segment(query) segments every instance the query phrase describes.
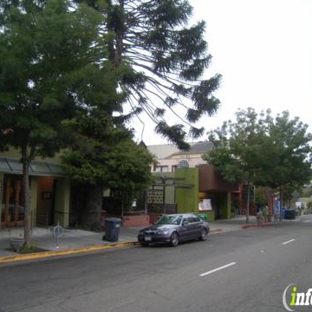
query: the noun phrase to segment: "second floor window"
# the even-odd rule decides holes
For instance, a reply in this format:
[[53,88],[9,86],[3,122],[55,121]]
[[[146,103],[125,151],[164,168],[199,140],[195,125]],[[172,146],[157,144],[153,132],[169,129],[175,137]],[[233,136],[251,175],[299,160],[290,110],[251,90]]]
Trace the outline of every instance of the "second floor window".
[[168,172],[168,166],[154,166],[154,172]]

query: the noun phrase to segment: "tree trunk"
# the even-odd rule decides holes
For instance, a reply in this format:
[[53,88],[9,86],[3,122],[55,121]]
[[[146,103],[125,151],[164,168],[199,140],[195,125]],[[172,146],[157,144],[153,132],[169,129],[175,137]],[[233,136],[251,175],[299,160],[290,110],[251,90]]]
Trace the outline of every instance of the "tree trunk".
[[31,225],[32,227],[31,220],[30,198],[29,177],[29,161],[27,158],[27,150],[26,148],[22,150],[22,156],[23,178],[23,183],[24,205],[24,237],[25,243],[27,247],[30,247],[31,243]]
[[82,218],[82,226],[86,229],[94,231],[102,231],[101,218],[103,199],[103,191],[104,189],[101,183],[97,185],[93,185],[88,187],[88,193],[86,201],[86,204],[83,211]]
[[247,193],[247,197],[246,212],[246,223],[249,223],[249,219],[250,207],[250,182],[248,181]]
[[282,197],[282,186],[280,186],[279,191],[280,195],[279,193],[280,201],[280,221],[281,223],[283,219],[282,206],[283,208],[282,200],[283,202]]

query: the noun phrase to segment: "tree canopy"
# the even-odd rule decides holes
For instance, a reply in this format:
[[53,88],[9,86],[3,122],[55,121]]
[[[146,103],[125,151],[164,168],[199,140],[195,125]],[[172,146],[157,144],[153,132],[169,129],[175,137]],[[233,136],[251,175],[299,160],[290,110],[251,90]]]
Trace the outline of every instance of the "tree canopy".
[[[203,38],[205,30],[205,22],[201,21],[194,25],[189,26],[189,22],[193,9],[187,0],[156,0],[148,1],[118,0],[112,1],[76,0],[77,3],[84,2],[100,11],[105,16],[101,33],[110,35],[109,47],[109,60],[118,68],[122,68],[124,74],[120,78],[118,86],[127,94],[127,102],[140,119],[139,113],[143,110],[156,125],[156,132],[177,144],[180,149],[189,148],[185,141],[187,135],[195,139],[204,133],[204,128],[197,128],[193,125],[204,115],[210,116],[217,112],[220,102],[213,95],[220,85],[221,76],[217,74],[207,80],[202,78],[211,61],[211,56],[208,52],[207,43]],[[182,121],[178,124],[169,124],[166,118],[166,110],[170,111]],[[188,134],[185,129],[187,123],[190,127]],[[178,108],[181,113],[177,112]]]
[[[77,117],[67,122],[65,128],[71,140],[70,146],[64,153],[62,159],[63,166],[70,175],[79,193],[84,193],[83,199],[75,209],[75,212],[78,216],[79,224],[88,229],[97,230],[101,231],[101,217],[103,201],[103,191],[109,189],[116,189],[130,194],[139,191],[145,190],[152,183],[152,176],[150,168],[151,164],[155,161],[153,156],[149,152],[146,147],[140,145],[134,142],[132,138],[131,132],[115,119],[108,114],[102,111],[94,110],[91,114]],[[76,194],[77,197],[82,194]]]
[[[0,2],[0,130],[0,146],[3,150],[9,146],[14,146],[20,150],[23,167],[23,171],[25,218],[25,229],[24,233],[26,244],[30,245],[30,221],[28,169],[31,160],[36,156],[50,156],[61,147],[67,145],[63,130],[62,122],[74,117],[79,110],[87,113],[96,105],[103,105],[107,103],[103,91],[110,80],[108,75],[111,71],[106,69],[109,63],[102,60],[105,49],[103,42],[103,36],[99,36],[98,29],[102,21],[103,16],[83,3],[72,10],[70,1],[59,0],[39,1],[6,1]],[[97,81],[99,76],[103,77],[104,72],[106,79],[101,79],[101,90]]]
[[[71,164],[79,163],[77,170],[68,167],[74,177],[83,176],[79,170],[85,169],[86,177],[99,183],[111,178],[110,184],[117,183],[118,174],[124,174],[123,183],[130,185],[132,181],[145,184],[150,178],[146,171],[146,162],[152,160],[151,156],[129,138],[130,132],[124,128],[125,122],[143,110],[156,123],[156,131],[175,143],[181,148],[187,148],[185,125],[169,125],[166,119],[166,108],[188,123],[191,137],[198,137],[204,131],[191,126],[205,114],[212,115],[217,111],[220,102],[213,95],[219,86],[220,74],[204,81],[202,77],[212,59],[207,50],[207,44],[203,37],[206,25],[203,21],[189,27],[188,23],[193,9],[186,0],[129,1],[125,0],[41,0],[31,1],[2,0],[0,5],[0,148],[4,149],[12,145],[20,150],[23,165],[25,206],[25,240],[29,244],[30,223],[28,169],[30,162],[36,156],[51,156],[61,148],[72,147]],[[73,132],[83,140],[79,143],[80,151],[71,145],[69,131],[73,125],[81,127]],[[102,135],[86,134],[85,129],[106,127]],[[108,173],[102,162],[120,171]],[[126,102],[132,107],[130,113],[122,113]],[[102,143],[104,139],[110,141],[112,137],[118,138],[113,144]],[[185,108],[185,116],[177,112],[177,106]],[[85,152],[89,149],[93,155],[89,160],[81,158],[91,155]],[[122,114],[117,118],[113,117],[116,110]],[[134,169],[140,159],[144,164]],[[117,141],[121,134],[128,138]],[[128,157],[126,162],[121,160],[122,156]]]
[[[0,126],[3,130],[10,129],[7,136],[0,132],[2,148],[9,145],[21,148],[22,145],[29,148],[29,160],[37,154],[45,156],[58,149],[62,141],[55,139],[63,133],[60,131],[61,121],[73,117],[77,110],[83,110],[90,109],[90,100],[96,105],[105,102],[103,96],[95,102],[94,95],[95,83],[99,77],[100,67],[98,63],[102,58],[104,51],[104,46],[99,44],[91,49],[90,48],[94,43],[102,40],[98,34],[97,28],[103,16],[83,5],[71,13],[68,1],[52,0],[43,5],[42,2],[19,2],[13,1],[7,8],[3,2],[0,8],[3,12],[0,36],[0,82],[1,93],[0,106]],[[102,88],[106,88],[105,81],[101,79]],[[91,100],[90,95],[90,89],[94,93]],[[110,70],[106,70],[105,76]]]
[[214,145],[213,150],[203,156],[203,159],[215,166],[225,179],[229,181],[248,185],[251,183],[258,186],[268,186],[272,188],[285,187],[302,187],[305,183],[309,183],[312,177],[312,171],[309,157],[312,151],[311,143],[312,137],[307,131],[308,126],[304,124],[297,118],[291,119],[287,111],[273,118],[270,111],[262,112],[258,115],[254,109],[250,108],[246,111],[240,109],[236,114],[237,122],[227,121],[219,128],[210,132],[209,139]]
[[125,128],[122,124],[114,123],[114,119],[107,115],[97,115],[93,113],[88,116],[80,116],[71,120],[67,124],[68,134],[71,138],[72,142],[69,149],[65,151],[62,157],[64,167],[74,180],[82,184],[93,185],[101,184],[103,189],[114,188],[124,189],[128,188],[129,190],[136,189],[138,190],[147,188],[152,180],[150,165],[156,162],[154,158],[145,147],[134,142],[130,131]]

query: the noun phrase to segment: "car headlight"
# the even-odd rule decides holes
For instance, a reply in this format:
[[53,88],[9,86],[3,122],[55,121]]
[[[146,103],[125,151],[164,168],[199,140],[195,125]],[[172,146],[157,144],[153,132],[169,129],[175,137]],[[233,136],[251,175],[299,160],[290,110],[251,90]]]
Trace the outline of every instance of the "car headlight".
[[165,229],[161,230],[157,230],[157,234],[164,235],[168,235],[169,234],[169,230],[168,229]]

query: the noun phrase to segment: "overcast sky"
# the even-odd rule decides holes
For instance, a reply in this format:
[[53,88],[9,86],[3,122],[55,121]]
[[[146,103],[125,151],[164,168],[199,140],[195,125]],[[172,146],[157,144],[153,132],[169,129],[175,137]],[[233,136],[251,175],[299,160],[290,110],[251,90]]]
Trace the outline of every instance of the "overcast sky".
[[[207,78],[219,72],[223,77],[221,87],[215,94],[221,101],[221,106],[217,113],[214,117],[206,117],[202,119],[200,125],[204,125],[207,130],[212,130],[222,125],[223,121],[230,119],[234,121],[237,110],[252,107],[258,112],[271,108],[273,117],[287,109],[290,113],[291,118],[297,116],[305,123],[311,125],[308,131],[312,132],[312,0],[188,0],[194,8],[194,20],[205,20],[207,25],[206,37],[209,47],[209,52],[213,57],[211,66],[205,74]],[[166,143],[167,141],[154,133],[154,125],[150,122],[146,124],[142,140],[148,145]],[[139,123],[134,123],[138,140],[141,140],[141,127]],[[200,139],[205,140],[206,135]]]

